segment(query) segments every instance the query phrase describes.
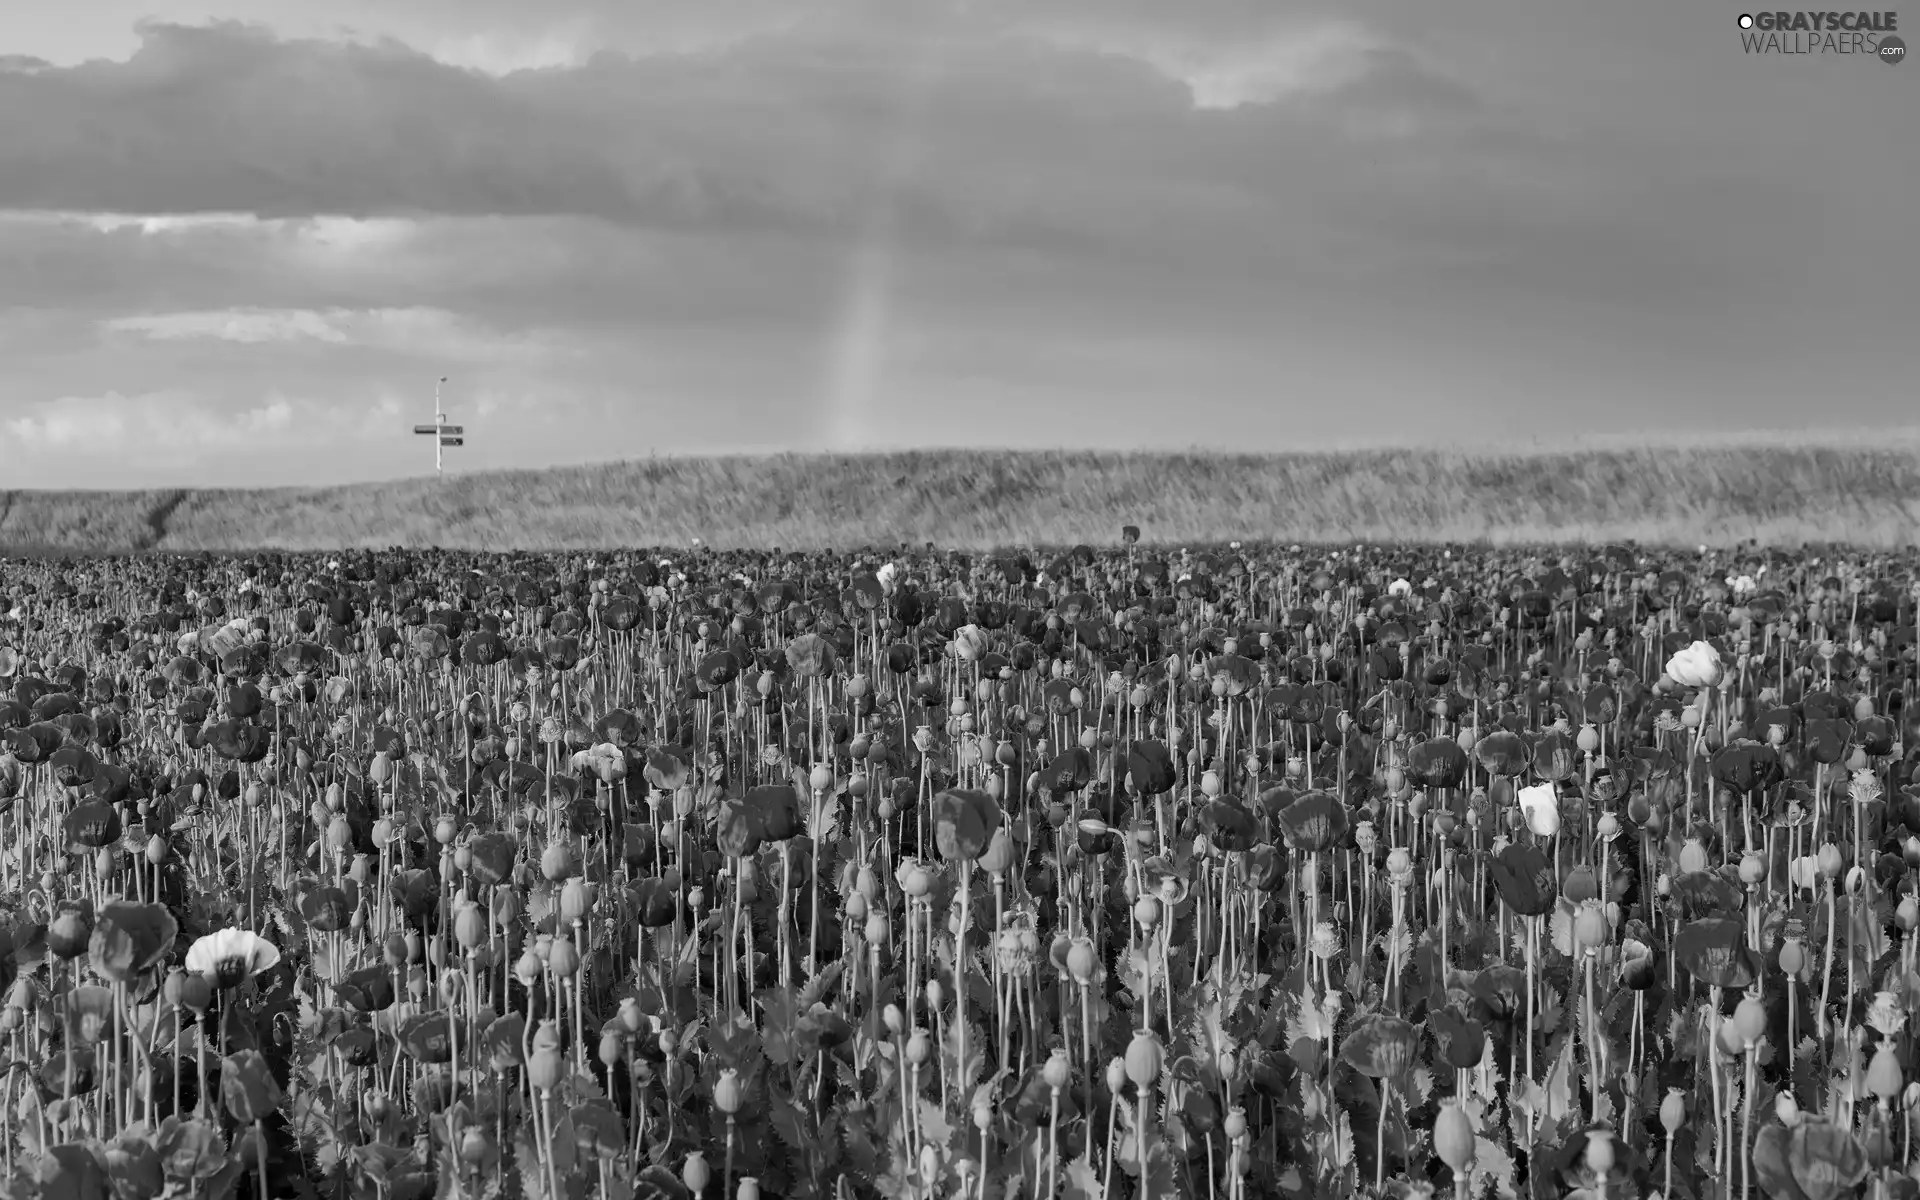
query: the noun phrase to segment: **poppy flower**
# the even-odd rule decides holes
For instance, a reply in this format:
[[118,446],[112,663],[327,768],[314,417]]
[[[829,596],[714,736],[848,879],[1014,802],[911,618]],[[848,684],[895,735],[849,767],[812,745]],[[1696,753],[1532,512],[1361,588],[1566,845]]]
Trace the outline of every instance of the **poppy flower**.
[[243,1050],[223,1060],[220,1075],[220,1092],[223,1105],[234,1120],[242,1124],[250,1124],[263,1119],[277,1110],[284,1097],[263,1056],[256,1050]]
[[1500,899],[1517,915],[1531,917],[1543,915],[1554,907],[1558,892],[1553,867],[1543,852],[1533,845],[1510,844],[1487,858],[1488,874]]
[[1323,791],[1314,791],[1304,795],[1278,813],[1285,840],[1293,850],[1311,853],[1323,851],[1338,845],[1349,830],[1349,817],[1347,811],[1333,795]]
[[158,967],[171,950],[178,932],[178,922],[163,904],[136,904],[111,900],[97,912],[89,943],[89,961],[96,975],[115,983],[129,984]]
[[1484,1054],[1486,1035],[1485,1027],[1479,1022],[1451,1005],[1442,1005],[1429,1010],[1428,1026],[1434,1037],[1442,1059],[1455,1070],[1468,1070],[1478,1066]]
[[1170,791],[1175,785],[1177,776],[1171,755],[1165,746],[1157,741],[1137,739],[1128,743],[1127,774],[1132,787],[1144,797],[1154,797]]
[[1697,689],[1717,686],[1724,677],[1726,668],[1718,651],[1711,644],[1697,640],[1670,656],[1665,665],[1664,674],[1684,688]]
[[1397,1081],[1413,1063],[1418,1037],[1417,1027],[1402,1019],[1384,1013],[1363,1019],[1350,1030],[1340,1049],[1340,1058],[1361,1073],[1376,1079]]
[[998,803],[985,792],[971,789],[949,789],[936,795],[932,801],[935,844],[942,856],[950,860],[974,861],[980,858],[990,845],[994,831],[999,828],[1002,818]]
[[1457,788],[1464,780],[1469,764],[1467,754],[1453,738],[1434,738],[1416,744],[1408,753],[1405,771],[1408,781],[1417,787],[1442,789]]
[[184,967],[190,972],[209,976],[220,988],[231,989],[278,964],[281,957],[278,949],[254,932],[228,927],[198,938],[188,950]]
[[1674,952],[1678,964],[1703,983],[1724,989],[1743,989],[1755,981],[1758,971],[1747,945],[1745,923],[1737,917],[1710,917],[1691,921],[1680,928],[1674,942]]

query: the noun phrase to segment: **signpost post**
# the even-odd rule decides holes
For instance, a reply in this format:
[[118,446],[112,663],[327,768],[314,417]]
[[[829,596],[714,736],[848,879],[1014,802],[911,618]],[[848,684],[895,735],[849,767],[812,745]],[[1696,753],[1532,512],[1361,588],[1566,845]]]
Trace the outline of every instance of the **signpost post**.
[[435,437],[435,460],[436,478],[443,478],[443,447],[460,447],[464,445],[464,426],[447,424],[447,414],[441,409],[441,387],[449,380],[443,376],[437,380],[435,390],[435,418],[433,424],[421,424],[414,427],[414,434]]

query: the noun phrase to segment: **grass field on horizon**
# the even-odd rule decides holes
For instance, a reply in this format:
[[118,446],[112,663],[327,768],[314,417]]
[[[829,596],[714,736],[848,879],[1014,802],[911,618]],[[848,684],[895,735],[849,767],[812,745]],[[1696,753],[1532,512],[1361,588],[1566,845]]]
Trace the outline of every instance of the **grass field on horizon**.
[[1455,450],[1378,450],[1281,454],[942,451],[662,459],[316,488],[0,492],[0,552],[15,555],[406,546],[530,550],[682,544],[803,549],[907,541],[965,548],[1115,542],[1126,523],[1154,545],[1228,540],[1537,543],[1631,539],[1652,545],[1837,542],[1888,549],[1920,544],[1920,449],[1733,444],[1478,454]]

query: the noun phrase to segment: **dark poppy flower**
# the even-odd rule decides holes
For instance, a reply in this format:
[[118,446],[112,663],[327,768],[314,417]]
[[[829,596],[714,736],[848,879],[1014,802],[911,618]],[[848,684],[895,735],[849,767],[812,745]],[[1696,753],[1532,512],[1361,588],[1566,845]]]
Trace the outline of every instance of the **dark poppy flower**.
[[749,804],[728,802],[721,805],[717,822],[716,847],[725,855],[732,858],[748,858],[756,854],[763,840],[763,827],[758,810]]
[[971,789],[949,789],[936,795],[932,801],[935,846],[945,859],[960,861],[976,861],[985,853],[1003,819],[998,803],[985,792]]
[[1128,743],[1127,772],[1133,788],[1143,796],[1152,797],[1168,792],[1175,786],[1177,776],[1171,755],[1164,745],[1156,741],[1137,739]]
[[1488,873],[1501,900],[1517,915],[1531,917],[1543,915],[1553,908],[1558,894],[1553,867],[1545,854],[1532,844],[1510,844],[1496,854],[1490,855],[1486,861]]
[[1418,1032],[1415,1026],[1400,1018],[1383,1013],[1359,1021],[1350,1031],[1341,1046],[1340,1058],[1361,1073],[1376,1079],[1397,1081],[1412,1064],[1417,1046]]
[[1451,1005],[1441,1005],[1430,1010],[1427,1024],[1435,1039],[1442,1060],[1456,1070],[1468,1070],[1478,1066],[1485,1052],[1486,1030],[1481,1023]]
[[1323,791],[1314,791],[1305,794],[1278,814],[1286,844],[1296,851],[1315,853],[1337,846],[1349,831],[1349,817],[1347,811],[1335,797]]
[[235,1121],[244,1125],[263,1120],[277,1110],[284,1097],[263,1056],[256,1050],[242,1050],[223,1060],[220,1072],[220,1093],[224,1107]]
[[1672,896],[1679,910],[1680,920],[1691,920],[1703,917],[1739,915],[1746,906],[1745,890],[1739,881],[1734,867],[1718,870],[1684,871],[1672,877],[1670,883]]
[[347,927],[353,909],[345,892],[340,887],[322,886],[313,888],[300,894],[297,906],[303,919],[317,932],[335,932]]
[[510,834],[496,832],[476,835],[466,844],[470,855],[468,871],[475,882],[482,887],[493,887],[509,880],[519,851],[519,841]]
[[679,913],[680,904],[676,888],[665,880],[658,878],[646,878],[637,882],[631,890],[634,906],[635,917],[642,926],[648,928],[659,928],[673,923]]
[[791,784],[760,785],[749,791],[744,803],[755,812],[761,836],[764,840],[778,842],[789,840],[801,832],[802,822],[800,798]]
[[1507,964],[1497,964],[1473,975],[1469,987],[1476,1015],[1487,1021],[1510,1022],[1524,1013],[1527,975],[1523,969]]
[[1407,754],[1405,773],[1410,783],[1417,787],[1446,789],[1458,787],[1464,779],[1469,763],[1466,753],[1455,740],[1447,738],[1434,738],[1416,744]]
[[1711,773],[1715,779],[1744,796],[1770,786],[1781,778],[1781,766],[1778,755],[1770,745],[1748,740],[1739,740],[1721,749],[1711,760]]
[[396,1031],[396,1039],[403,1050],[416,1061],[425,1064],[438,1064],[453,1061],[457,1046],[465,1044],[465,1021],[459,1018],[449,1018],[448,1013],[436,1011],[418,1013],[403,1020]]
[[1743,989],[1757,979],[1758,971],[1747,945],[1745,923],[1737,917],[1712,917],[1690,921],[1681,927],[1674,941],[1676,962],[1702,983],[1724,989]]
[[355,970],[333,985],[334,993],[342,1003],[361,1013],[371,1013],[385,1010],[393,1004],[396,996],[391,969],[383,965],[375,965]]
[[65,840],[71,852],[84,853],[113,844],[119,840],[122,829],[119,814],[112,806],[96,801],[88,801],[77,806],[67,814],[62,824]]
[[1503,730],[1496,730],[1479,739],[1474,746],[1475,758],[1494,777],[1516,778],[1524,774],[1532,764],[1532,748],[1518,734]]
[[1215,798],[1202,811],[1202,826],[1214,847],[1229,853],[1250,851],[1259,839],[1259,828],[1253,816],[1238,805],[1223,798]]
[[1040,779],[1043,786],[1054,792],[1076,792],[1086,787],[1093,777],[1095,770],[1092,758],[1084,748],[1074,746],[1054,757],[1040,772]]
[[1535,740],[1532,749],[1533,767],[1542,780],[1558,782],[1572,778],[1579,768],[1580,753],[1573,737],[1557,729],[1550,729]]
[[163,904],[136,904],[111,900],[98,911],[89,942],[89,962],[97,976],[115,983],[130,984],[158,967],[172,949],[178,933],[178,922]]

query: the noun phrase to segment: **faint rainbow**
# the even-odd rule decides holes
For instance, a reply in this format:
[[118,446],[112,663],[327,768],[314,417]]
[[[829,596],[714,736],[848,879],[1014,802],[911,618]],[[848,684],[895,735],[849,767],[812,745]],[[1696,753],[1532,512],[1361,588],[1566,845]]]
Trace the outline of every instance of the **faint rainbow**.
[[872,422],[881,417],[875,403],[884,374],[893,313],[897,256],[898,194],[910,176],[925,146],[923,116],[940,68],[932,36],[916,38],[914,48],[898,78],[896,101],[885,139],[878,148],[873,183],[848,257],[845,287],[831,335],[824,424],[829,448],[839,450],[859,449],[874,442]]

